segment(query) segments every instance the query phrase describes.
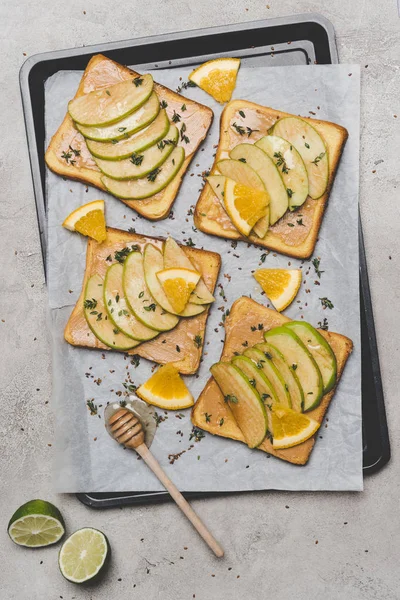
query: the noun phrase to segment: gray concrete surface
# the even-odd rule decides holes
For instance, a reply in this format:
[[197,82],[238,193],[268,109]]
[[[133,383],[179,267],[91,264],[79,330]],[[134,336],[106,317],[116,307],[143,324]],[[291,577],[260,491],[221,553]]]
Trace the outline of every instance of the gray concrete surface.
[[[400,599],[400,573],[398,561],[400,540],[399,498],[400,479],[398,466],[400,418],[398,407],[399,298],[399,132],[400,118],[399,95],[400,23],[395,0],[364,0],[319,2],[311,0],[252,0],[202,0],[198,3],[181,0],[114,2],[103,0],[76,0],[72,2],[2,0],[0,7],[1,72],[0,129],[0,252],[2,272],[0,287],[0,388],[1,392],[0,477],[0,599],[25,600],[145,598],[170,600],[201,599],[223,600],[245,598],[256,600],[267,597],[279,600],[324,598],[331,600]],[[363,494],[261,493],[195,502],[195,507],[226,547],[226,559],[215,561],[172,504],[93,513],[74,498],[52,493],[50,473],[53,435],[50,404],[51,372],[49,343],[46,332],[46,295],[17,75],[25,56],[45,51],[159,33],[305,12],[323,12],[336,28],[340,61],[362,64],[362,110],[361,205],[392,446],[393,460],[382,472],[366,480]],[[114,549],[112,568],[102,586],[88,591],[63,581],[57,567],[57,548],[29,552],[13,545],[6,535],[6,524],[15,507],[36,496],[54,501],[64,513],[69,531],[89,524],[108,533]]]

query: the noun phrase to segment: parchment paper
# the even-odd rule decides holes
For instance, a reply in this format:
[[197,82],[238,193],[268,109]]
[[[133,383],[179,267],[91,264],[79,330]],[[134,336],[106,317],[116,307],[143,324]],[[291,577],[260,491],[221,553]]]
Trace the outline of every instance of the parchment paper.
[[[107,221],[110,226],[123,228],[134,227],[139,234],[171,236],[180,241],[191,237],[196,246],[219,252],[222,257],[221,282],[226,300],[216,291],[217,299],[208,319],[203,362],[197,376],[185,378],[196,398],[209,377],[209,366],[219,359],[224,335],[219,307],[228,308],[240,295],[251,295],[256,301],[266,302],[250,272],[259,267],[303,267],[305,281],[296,300],[285,313],[292,318],[303,317],[316,326],[327,316],[330,330],[345,334],[353,340],[355,347],[328,413],[329,422],[323,424],[308,465],[304,467],[293,466],[239,443],[207,434],[200,442],[189,438],[192,428],[189,409],[179,413],[157,411],[165,420],[159,424],[152,450],[168,474],[183,491],[231,491],[264,489],[307,490],[362,490],[362,463],[358,246],[359,95],[359,68],[353,65],[251,68],[243,61],[234,96],[304,116],[315,113],[318,118],[330,120],[347,127],[349,135],[317,243],[315,255],[321,257],[319,287],[314,282],[317,278],[312,264],[269,253],[263,264],[259,261],[264,251],[240,242],[234,250],[230,242],[194,230],[190,210],[195,204],[202,186],[201,173],[212,165],[218,134],[221,107],[201,90],[190,88],[183,92],[189,97],[211,106],[215,115],[213,126],[201,151],[196,154],[173,208],[174,218],[154,223],[141,218],[115,198],[97,190],[47,172],[47,188],[49,244],[47,272],[53,346],[53,392],[56,427],[55,487],[59,492],[161,490],[161,486],[144,464],[115,443],[106,433],[102,417],[106,402],[118,400],[128,373],[137,385],[150,377],[152,364],[142,359],[137,368],[122,354],[73,348],[63,340],[63,329],[80,291],[84,271],[86,240],[61,228],[61,223],[67,214],[81,204],[99,198],[106,198]],[[46,121],[47,143],[63,119],[68,101],[75,93],[82,73],[62,71],[46,82]],[[155,71],[156,80],[174,89],[187,78],[190,68]],[[86,404],[91,398],[99,408],[98,415],[91,416]],[[335,307],[323,310],[320,297],[328,297]],[[182,452],[181,456],[170,465],[171,455]]]

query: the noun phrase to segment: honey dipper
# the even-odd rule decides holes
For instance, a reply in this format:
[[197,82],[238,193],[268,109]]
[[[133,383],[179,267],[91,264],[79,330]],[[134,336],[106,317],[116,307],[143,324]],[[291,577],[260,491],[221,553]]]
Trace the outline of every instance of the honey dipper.
[[118,442],[128,448],[134,449],[143,459],[172,497],[176,503],[217,557],[223,557],[224,551],[186,500],[174,484],[167,476],[145,443],[145,437],[141,421],[137,417],[133,412],[125,408],[121,408],[108,419],[108,430],[111,436]]

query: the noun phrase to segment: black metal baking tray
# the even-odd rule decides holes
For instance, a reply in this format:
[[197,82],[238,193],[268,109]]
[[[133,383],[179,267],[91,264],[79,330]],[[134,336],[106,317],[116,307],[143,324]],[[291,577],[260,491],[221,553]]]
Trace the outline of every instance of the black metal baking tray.
[[[46,253],[46,220],[45,171],[44,85],[47,78],[60,70],[83,70],[93,54],[102,53],[122,64],[134,66],[138,69],[171,68],[198,63],[220,55],[239,56],[254,64],[269,66],[320,64],[334,64],[338,62],[333,25],[318,13],[218,27],[189,31],[46,53],[35,55],[27,59],[20,71],[20,82],[41,242],[44,262]],[[360,222],[360,277],[362,360],[363,457],[364,474],[376,472],[390,460],[390,449],[370,293],[362,232]],[[80,500],[91,507],[102,508],[167,500],[170,496],[163,492],[133,492],[129,493],[98,493],[77,495]],[[187,498],[209,497],[216,494],[200,493],[186,493]]]

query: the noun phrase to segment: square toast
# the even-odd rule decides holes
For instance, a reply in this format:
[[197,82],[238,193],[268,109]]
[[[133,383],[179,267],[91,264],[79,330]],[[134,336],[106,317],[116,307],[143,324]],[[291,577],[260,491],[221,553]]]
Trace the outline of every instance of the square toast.
[[[268,308],[247,297],[242,296],[233,303],[230,313],[225,322],[225,340],[221,360],[228,361],[233,357],[235,352],[243,353],[243,341],[247,341],[249,346],[259,343],[263,341],[263,332],[288,322],[290,319],[276,311]],[[192,421],[194,425],[213,434],[239,441],[245,442],[243,435],[234,418],[231,410],[215,380],[212,376],[205,386],[192,410]],[[323,397],[319,407],[306,413],[312,418],[321,423],[332,399],[349,355],[352,351],[353,344],[350,339],[340,334],[321,330],[317,330],[329,343],[337,359],[337,379],[335,387]],[[287,449],[274,449],[269,439],[266,437],[258,449],[291,463],[298,465],[303,465],[307,463],[315,443],[317,432],[313,437],[298,445]],[[260,323],[264,325],[264,331],[257,329],[253,332],[251,327]],[[214,418],[207,422],[204,417],[206,412]],[[219,426],[220,419],[223,418],[223,425]]]
[[[295,212],[288,211],[277,223],[270,227],[266,236],[262,239],[252,234],[247,238],[243,237],[234,226],[208,182],[205,184],[197,203],[194,215],[195,226],[203,232],[225,238],[251,241],[259,246],[299,259],[309,258],[314,250],[325,209],[348,133],[344,127],[330,122],[307,117],[301,118],[309,122],[325,140],[329,156],[329,178],[326,192],[317,200],[308,197],[303,205]],[[213,173],[219,160],[229,157],[229,152],[239,143],[254,143],[267,134],[269,129],[281,118],[295,115],[243,100],[232,100],[223,110],[220,121],[220,137],[211,174]],[[254,129],[250,136],[242,136],[232,126],[233,122],[243,126],[250,124]],[[303,226],[296,224],[300,212]],[[245,111],[246,119],[244,120],[239,111]]]
[[[114,253],[133,243],[143,249],[146,243],[151,243],[160,249],[164,241],[160,238],[154,238],[107,227],[107,238],[101,245],[92,239],[88,240],[86,259],[86,265],[81,293],[66,325],[64,333],[65,340],[71,345],[106,350],[113,350],[97,339],[88,326],[84,313],[83,307],[85,286],[89,278],[96,273],[104,277],[107,269],[114,261],[106,260],[109,255],[114,256]],[[160,364],[171,363],[183,374],[194,374],[198,368],[203,348],[205,330],[209,307],[203,313],[194,317],[182,318],[176,327],[170,331],[162,333],[151,341],[144,342],[128,352],[142,357]],[[185,253],[200,273],[208,289],[213,293],[217,280],[221,263],[221,257],[217,253],[185,246],[181,246]],[[202,342],[199,348],[194,342],[195,336],[201,336]]]
[[[213,111],[208,107],[184,97],[168,88],[154,82],[154,89],[158,96],[160,101],[165,100],[168,104],[166,111],[171,121],[174,111],[179,112],[183,103],[187,104],[184,119],[190,141],[188,144],[178,143],[184,147],[186,156],[181,168],[175,177],[163,190],[151,197],[141,200],[120,200],[144,217],[151,220],[159,220],[167,217],[176,197],[184,175],[195,153],[206,135],[213,120]],[[76,129],[68,112],[57,131],[53,136],[45,155],[47,166],[55,173],[96,187],[106,192],[106,189],[101,180],[102,174],[92,157],[87,147],[84,137]],[[99,54],[91,58],[85,70],[75,96],[79,97],[92,91],[102,89],[139,75],[137,73],[109,59],[103,55]],[[64,151],[68,153],[69,145],[81,152],[79,156],[75,156],[75,165],[68,164],[61,156]]]

